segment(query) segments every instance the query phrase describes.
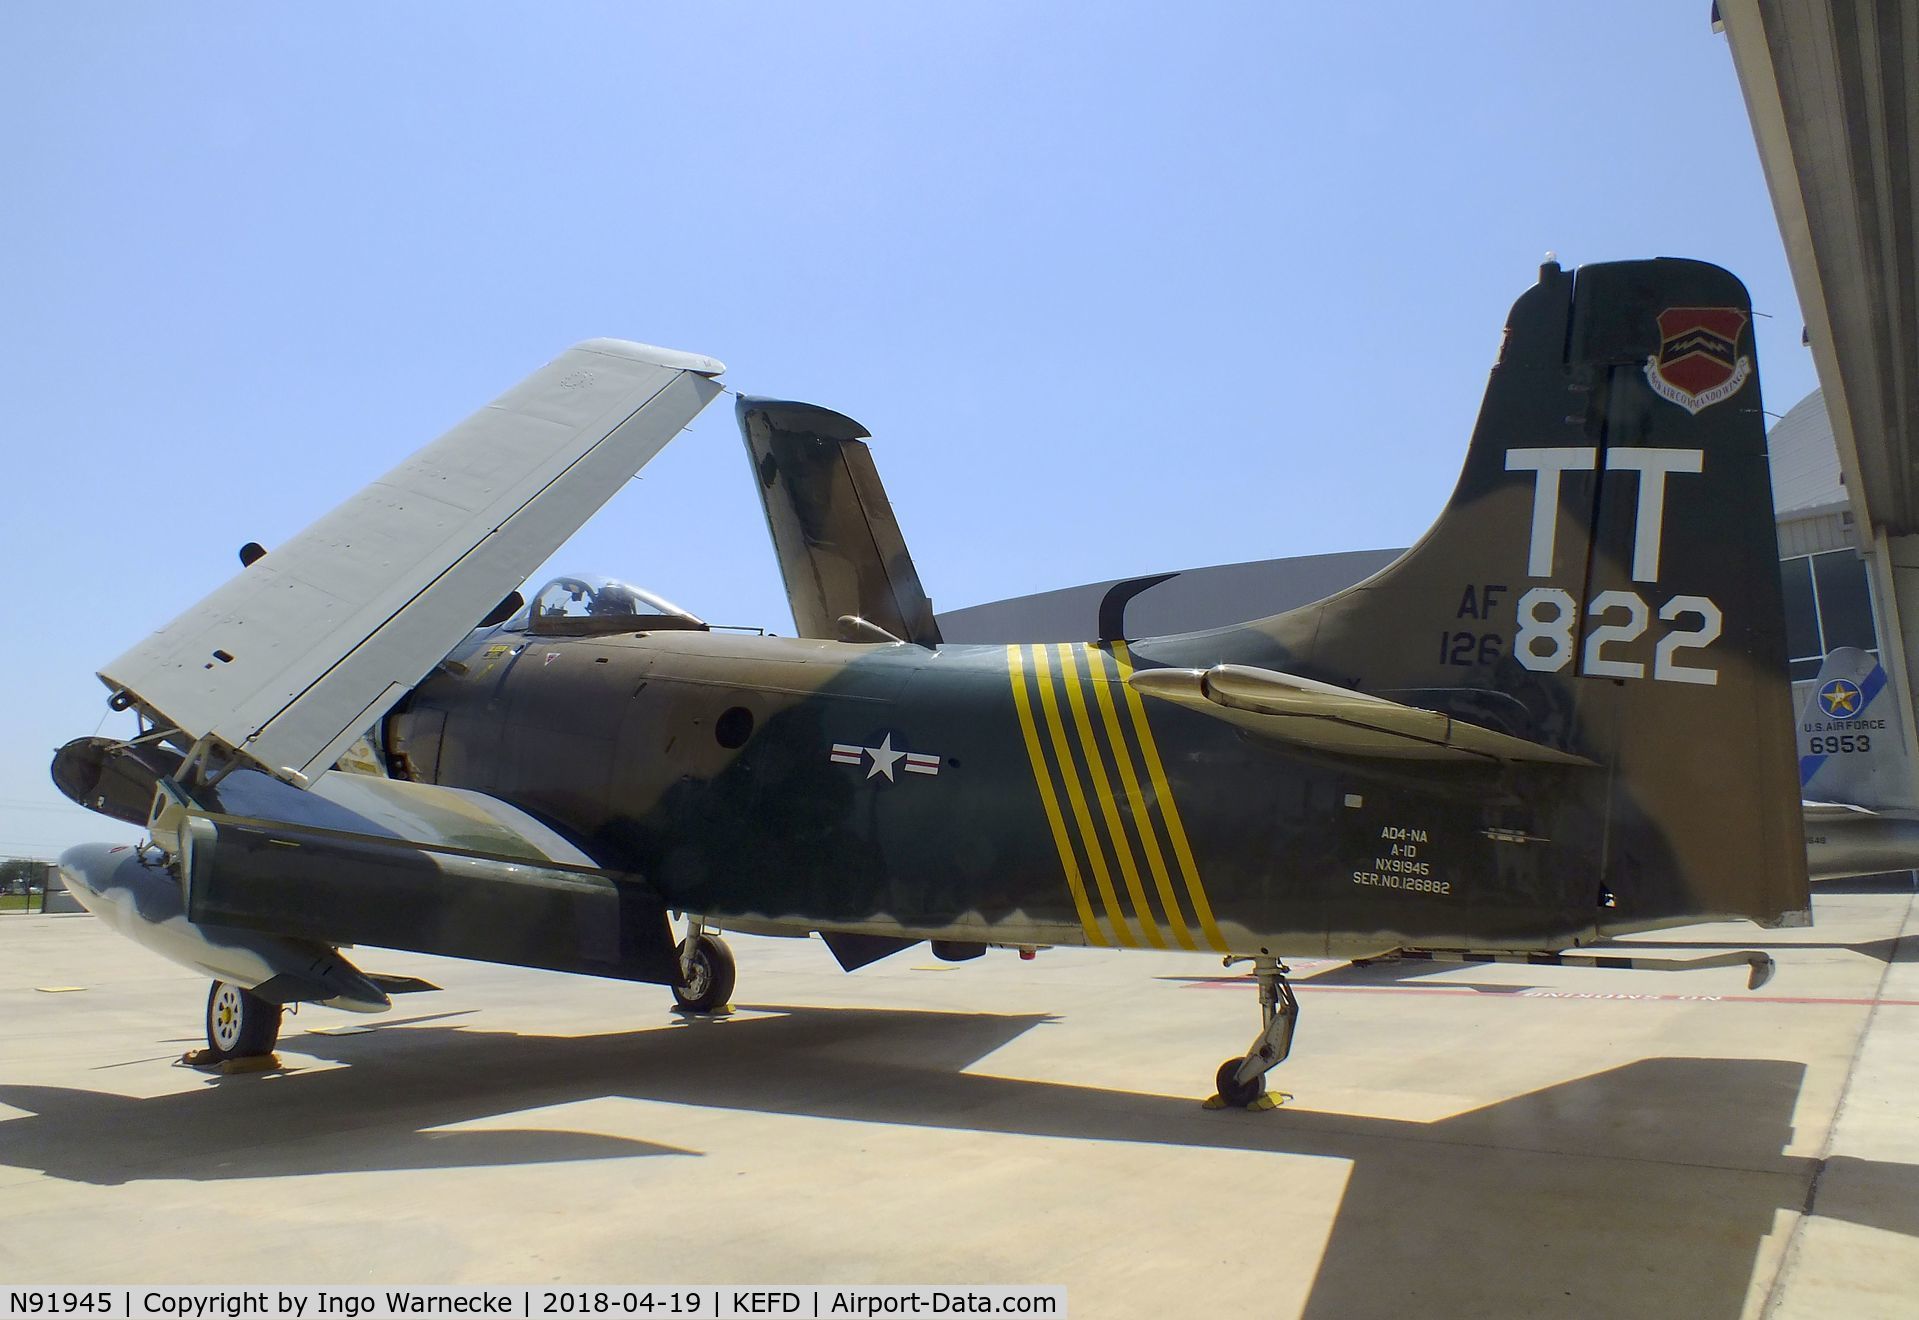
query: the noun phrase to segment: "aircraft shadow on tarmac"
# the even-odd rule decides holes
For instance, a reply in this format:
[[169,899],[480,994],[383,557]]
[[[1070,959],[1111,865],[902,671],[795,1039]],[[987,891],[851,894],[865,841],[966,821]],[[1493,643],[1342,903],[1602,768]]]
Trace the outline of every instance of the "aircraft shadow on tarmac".
[[[148,1179],[220,1180],[362,1170],[419,1169],[701,1153],[627,1137],[540,1130],[434,1131],[444,1126],[607,1097],[847,1121],[1343,1159],[1352,1165],[1306,1314],[1378,1313],[1407,1304],[1441,1312],[1529,1313],[1570,1304],[1585,1313],[1739,1315],[1760,1245],[1781,1211],[1801,1211],[1819,1178],[1818,1214],[1919,1237],[1919,1166],[1785,1155],[1805,1065],[1766,1059],[1651,1058],[1429,1123],[1287,1109],[1264,1114],[1203,1110],[1193,1099],[965,1073],[967,1067],[1046,1020],[1046,1016],[774,1007],[732,1019],[583,1037],[519,1035],[443,1024],[396,1025],[358,1036],[289,1035],[286,1049],[345,1062],[349,1067],[239,1077],[145,1100],[80,1089],[0,1085],[0,1102],[29,1112],[0,1124],[0,1164],[104,1186]],[[1292,1204],[1284,1166],[1249,1158],[1245,1181],[1219,1188],[1220,1214],[1240,1217]]]

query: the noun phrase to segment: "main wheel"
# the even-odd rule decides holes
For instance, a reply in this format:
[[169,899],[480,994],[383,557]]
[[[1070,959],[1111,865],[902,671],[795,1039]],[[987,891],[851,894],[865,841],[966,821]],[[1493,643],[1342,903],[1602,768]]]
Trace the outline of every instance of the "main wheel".
[[1216,1089],[1220,1099],[1230,1106],[1244,1108],[1250,1105],[1265,1093],[1266,1085],[1264,1073],[1247,1082],[1238,1081],[1237,1071],[1245,1060],[1243,1056],[1230,1059],[1221,1065],[1216,1075]]
[[683,1010],[708,1013],[724,1007],[730,1000],[736,981],[736,965],[729,948],[721,939],[701,933],[696,942],[691,963],[691,972],[686,984],[673,986],[674,999]]
[[206,1013],[206,1032],[209,1050],[219,1060],[269,1054],[276,1044],[282,1021],[283,1007],[265,1000],[241,987],[224,981],[213,981],[209,994]]

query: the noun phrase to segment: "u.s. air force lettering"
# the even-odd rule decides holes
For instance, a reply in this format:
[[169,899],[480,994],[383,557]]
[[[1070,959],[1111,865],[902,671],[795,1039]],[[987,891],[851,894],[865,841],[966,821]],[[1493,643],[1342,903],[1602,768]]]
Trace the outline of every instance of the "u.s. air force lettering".
[[1802,732],[1810,736],[1806,745],[1808,751],[1815,755],[1847,754],[1872,751],[1872,734],[1885,731],[1888,722],[1882,717],[1863,714],[1883,681],[1882,676],[1870,694],[1850,679],[1836,678],[1823,685],[1816,694],[1818,709],[1830,718],[1802,720]]

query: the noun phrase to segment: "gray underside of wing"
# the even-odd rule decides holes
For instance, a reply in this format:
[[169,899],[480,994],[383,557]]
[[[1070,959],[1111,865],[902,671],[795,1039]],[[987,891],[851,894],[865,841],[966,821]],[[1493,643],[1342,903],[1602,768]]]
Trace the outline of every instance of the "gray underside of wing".
[[532,572],[721,391],[714,360],[617,340],[592,340],[570,349],[263,558],[100,671],[102,680],[191,737],[212,736],[271,771],[311,777],[328,768],[354,738],[424,676],[492,607]]

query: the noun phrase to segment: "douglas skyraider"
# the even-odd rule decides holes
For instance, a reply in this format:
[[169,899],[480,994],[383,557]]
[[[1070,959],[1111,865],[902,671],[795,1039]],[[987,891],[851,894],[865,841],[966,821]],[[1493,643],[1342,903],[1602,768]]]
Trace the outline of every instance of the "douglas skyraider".
[[1665,259],[1543,271],[1515,305],[1456,491],[1421,543],[1370,580],[1305,608],[1201,634],[1035,646],[945,646],[856,422],[810,405],[743,398],[737,412],[800,635],[791,639],[717,630],[656,596],[604,577],[561,576],[524,598],[514,588],[720,391],[714,360],[607,339],[580,344],[284,544],[99,672],[115,708],[139,713],[138,737],[78,739],[57,753],[53,778],[77,802],[148,828],[145,846],[72,848],[60,863],[69,889],[121,932],[213,978],[206,1025],[213,1058],[269,1051],[289,1001],[377,1012],[402,985],[358,971],[338,948],[372,945],[665,984],[688,1011],[722,1008],[735,976],[720,930],[821,937],[849,970],[923,940],[946,959],[1049,945],[1206,951],[1251,964],[1263,1001],[1260,1034],[1215,1079],[1224,1101],[1251,1105],[1290,1046],[1299,1011],[1281,959],[1413,951],[1439,957],[1666,967],[1771,963],[1752,952],[1674,963],[1566,951],[1627,932],[1736,917],[1775,927],[1809,919],[1767,455],[1746,290],[1720,268]]

